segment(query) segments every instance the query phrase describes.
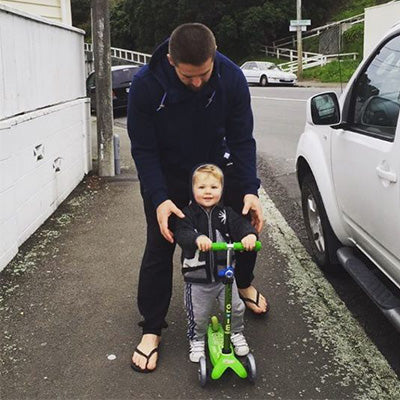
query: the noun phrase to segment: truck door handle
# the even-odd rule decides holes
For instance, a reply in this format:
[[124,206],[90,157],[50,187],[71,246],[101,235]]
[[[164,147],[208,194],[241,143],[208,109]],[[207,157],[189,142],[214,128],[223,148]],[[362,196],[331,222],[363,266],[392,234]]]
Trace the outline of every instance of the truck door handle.
[[395,172],[388,170],[382,169],[384,168],[380,165],[376,167],[377,175],[381,178],[394,183],[397,182],[397,176]]

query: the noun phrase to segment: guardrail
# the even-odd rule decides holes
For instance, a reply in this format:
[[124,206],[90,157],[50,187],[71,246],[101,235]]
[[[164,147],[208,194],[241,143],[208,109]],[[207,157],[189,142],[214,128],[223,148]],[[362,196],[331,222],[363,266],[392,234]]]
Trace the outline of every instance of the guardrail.
[[[318,66],[322,66],[326,64],[327,60],[326,56],[325,56],[321,54],[317,54],[319,55],[309,57],[304,59],[303,60],[302,64],[303,68],[303,70],[306,69]],[[278,64],[278,65],[283,71],[290,72],[297,72],[298,67],[298,63],[296,59],[295,61],[292,61],[284,63]]]
[[[344,53],[327,55],[311,53],[307,54],[315,54],[312,56],[303,57],[302,62],[303,70],[306,69],[318,66],[322,66],[327,64],[327,63],[341,58],[348,57],[352,58],[354,61],[357,57],[358,53]],[[296,53],[296,60],[284,63],[278,64],[281,69],[288,72],[297,72],[298,66],[297,57]]]
[[[340,21],[333,22],[328,24],[311,29],[302,33],[302,38],[306,39],[311,37],[320,35],[320,33],[328,29],[343,23],[350,23],[354,24],[356,23],[360,23],[364,21],[364,13],[355,16],[344,19]],[[297,38],[296,39],[296,34],[292,34],[294,35],[284,37],[272,42],[272,47],[283,47],[289,45],[295,46]]]
[[[292,61],[297,60],[298,56],[297,50],[287,48],[283,48],[268,46],[264,46],[262,50],[265,54],[266,56],[270,56],[278,58],[289,58],[291,62]],[[307,52],[303,52],[303,58],[314,57],[319,55],[319,53]]]
[[[149,63],[151,56],[150,54],[143,53],[124,49],[111,47],[111,57],[113,57],[132,62],[140,65],[144,65],[148,63]],[[93,50],[92,44],[86,43],[84,45],[84,50],[92,52]]]

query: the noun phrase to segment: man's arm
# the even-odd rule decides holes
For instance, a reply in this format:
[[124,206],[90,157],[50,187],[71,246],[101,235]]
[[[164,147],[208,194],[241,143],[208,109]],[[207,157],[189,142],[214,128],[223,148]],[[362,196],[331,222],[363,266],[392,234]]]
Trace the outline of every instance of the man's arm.
[[154,123],[152,118],[154,113],[151,102],[148,98],[148,92],[145,88],[141,80],[134,77],[129,95],[128,108],[128,132],[131,142],[131,152],[133,157],[144,194],[150,198],[156,208],[157,218],[161,233],[166,240],[173,243],[173,234],[168,227],[168,219],[173,213],[180,218],[184,217],[182,212],[172,201],[168,199],[166,182],[162,170],[160,162],[160,152]]
[[251,218],[251,222],[254,228],[256,229],[257,233],[260,233],[263,227],[264,219],[261,204],[259,199],[256,195],[250,194],[245,194],[243,202],[244,202],[244,206],[242,210],[242,214],[247,215],[250,211]]
[[163,202],[168,199],[165,179],[162,170],[160,162],[160,151],[153,119],[154,113],[148,92],[142,79],[134,76],[129,95],[127,121],[128,132],[131,142],[131,151],[142,187],[145,195],[150,197],[155,207],[157,207]]

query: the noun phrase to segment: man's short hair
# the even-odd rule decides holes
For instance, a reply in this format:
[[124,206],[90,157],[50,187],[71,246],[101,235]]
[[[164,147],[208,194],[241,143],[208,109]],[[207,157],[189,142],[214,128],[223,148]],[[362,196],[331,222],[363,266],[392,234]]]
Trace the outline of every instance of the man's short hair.
[[169,41],[169,53],[175,65],[177,65],[181,63],[199,66],[203,64],[211,58],[213,60],[215,56],[216,48],[216,41],[213,32],[206,26],[200,23],[187,23],[179,26],[172,32]]

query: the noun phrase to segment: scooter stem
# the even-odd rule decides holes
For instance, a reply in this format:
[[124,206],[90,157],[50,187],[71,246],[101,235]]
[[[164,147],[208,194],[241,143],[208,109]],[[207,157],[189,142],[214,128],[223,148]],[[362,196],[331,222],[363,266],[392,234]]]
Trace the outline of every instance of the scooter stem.
[[[224,329],[224,343],[222,353],[227,354],[231,353],[231,338],[230,340],[231,332],[231,326],[232,304],[232,290],[233,276],[227,276],[225,280],[225,309],[223,325]],[[227,272],[232,269],[233,247],[229,246],[227,250]]]

